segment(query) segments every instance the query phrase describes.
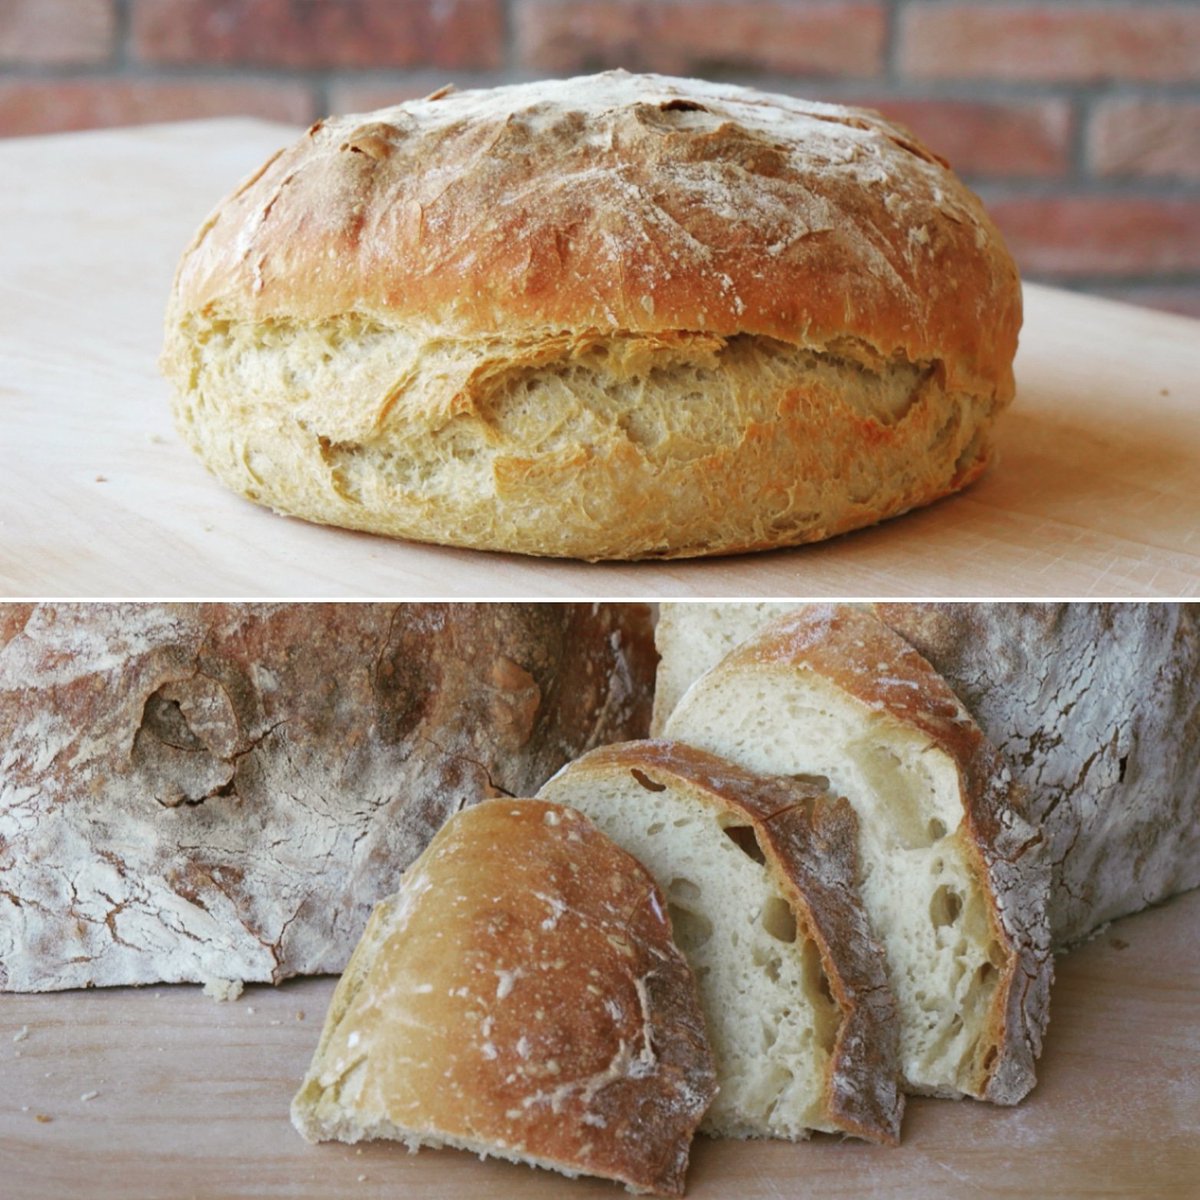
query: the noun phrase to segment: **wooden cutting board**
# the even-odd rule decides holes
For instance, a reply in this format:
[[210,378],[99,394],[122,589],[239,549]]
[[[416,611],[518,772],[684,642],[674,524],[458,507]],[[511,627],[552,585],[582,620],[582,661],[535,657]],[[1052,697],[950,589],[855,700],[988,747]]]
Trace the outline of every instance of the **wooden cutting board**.
[[170,424],[167,387],[155,371],[163,308],[177,257],[206,212],[238,179],[296,134],[290,128],[247,120],[223,120],[0,142],[0,426],[6,468],[0,476],[0,594],[92,596],[740,596],[1200,596],[1200,322],[1030,286],[1018,368],[1020,396],[1002,425],[999,465],[967,493],[875,528],[814,547],[720,560],[595,566],[398,543],[283,519],[225,492],[178,441]]
[[[306,1145],[290,1126],[287,1107],[314,1049],[334,981],[325,979],[249,988],[238,1003],[218,1004],[193,987],[98,990],[34,996],[0,995],[0,1193],[8,1200],[119,1200],[260,1197],[300,1200],[334,1197],[539,1198],[615,1200],[627,1194],[616,1185],[563,1177],[453,1151],[408,1153],[394,1143]],[[1166,1200],[1200,1195],[1200,890],[1108,927],[1088,944],[1059,960],[1049,1030],[1035,1091],[1015,1109],[966,1101],[910,1100],[900,1148],[882,1148],[822,1135],[805,1144],[697,1140],[688,1183],[688,1197],[904,1198],[1137,1196]]]

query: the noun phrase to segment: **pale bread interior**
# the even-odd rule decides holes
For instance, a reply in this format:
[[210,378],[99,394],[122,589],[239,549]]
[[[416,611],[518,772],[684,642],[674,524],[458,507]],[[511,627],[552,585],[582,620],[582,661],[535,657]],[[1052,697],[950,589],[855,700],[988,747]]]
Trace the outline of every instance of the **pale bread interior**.
[[749,825],[704,803],[668,780],[655,781],[634,768],[599,779],[569,775],[551,780],[540,794],[582,810],[615,842],[645,864],[667,897],[674,936],[696,977],[718,1074],[719,1091],[700,1128],[713,1136],[801,1139],[812,1129],[843,1132],[828,1116],[825,1096],[840,1012],[831,995],[816,944],[797,926],[796,915],[762,860],[762,852]]
[[796,610],[796,602],[746,601],[692,603],[663,603],[655,629],[655,643],[661,657],[656,675],[651,737],[660,737],[671,712],[692,682],[723,659],[734,647],[773,619]]
[[815,673],[757,664],[751,670],[716,671],[700,680],[686,693],[667,722],[666,735],[710,751],[759,773],[819,776],[855,806],[860,828],[861,895],[875,932],[885,946],[891,982],[901,1014],[900,1047],[902,1073],[912,1090],[952,1096],[971,1091],[977,1051],[988,1024],[1004,954],[989,923],[987,898],[962,830],[963,812],[960,781],[954,760],[912,729],[881,712],[869,710]]
[[[773,543],[826,535],[831,528],[876,519],[913,502],[932,476],[955,477],[987,452],[977,433],[991,420],[989,405],[946,389],[920,364],[885,359],[864,343],[843,338],[834,349],[796,345],[747,334],[726,338],[684,331],[644,335],[463,339],[410,322],[397,326],[354,315],[322,322],[252,322],[188,316],[181,330],[176,416],[182,434],[225,482],[252,499],[302,516],[396,535],[553,554],[623,556],[622,539],[639,539],[638,553],[717,550],[763,540]],[[732,462],[748,454],[736,504],[723,483],[715,490],[682,473],[715,455]],[[867,420],[895,433],[868,455],[835,452]],[[796,446],[791,395],[821,413],[804,445]],[[793,481],[788,490],[759,488],[751,480],[767,469],[785,471]],[[648,503],[630,507],[629,491],[636,485]],[[748,426],[762,434],[746,443]]]

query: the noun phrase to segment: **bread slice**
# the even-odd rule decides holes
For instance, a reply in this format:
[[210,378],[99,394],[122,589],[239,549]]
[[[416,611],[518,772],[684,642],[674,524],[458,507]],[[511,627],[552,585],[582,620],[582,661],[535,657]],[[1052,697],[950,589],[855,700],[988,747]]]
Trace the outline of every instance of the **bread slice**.
[[813,1130],[847,1133],[886,1143],[897,1142],[903,1103],[897,1072],[896,1014],[878,944],[872,939],[856,890],[856,822],[850,805],[798,781],[759,778],[706,753],[668,742],[637,742],[600,748],[567,765],[543,787],[540,795],[584,810],[612,839],[644,862],[667,895],[675,937],[696,971],[721,1088],[701,1128],[723,1136],[801,1138]]
[[775,621],[732,652],[688,689],[665,724],[668,735],[720,754],[754,771],[819,776],[854,805],[859,817],[862,895],[875,931],[884,944],[901,1019],[901,1064],[908,1088],[936,1095],[967,1095],[1014,1104],[1034,1085],[1052,975],[1047,917],[1048,869],[1038,850],[1040,838],[1022,814],[1007,768],[940,675],[894,632],[866,610],[814,604]]
[[[1085,937],[1102,924],[1200,884],[1200,605],[1172,603],[876,603],[872,609],[941,674],[1009,764],[1018,785],[1026,789],[1029,819],[1041,830],[1051,874],[1049,920],[1056,950]],[[793,602],[664,603],[654,633],[659,654],[651,735],[656,737],[687,687],[737,645],[777,617],[800,607]]]
[[669,716],[688,687],[707,670],[714,666],[739,643],[773,620],[800,607],[793,601],[726,601],[703,603],[662,603],[655,627],[655,644],[660,656],[656,677],[650,737],[662,737]]
[[596,1175],[624,1182],[631,1191],[681,1195],[692,1135],[715,1090],[713,1066],[691,972],[672,940],[664,899],[645,870],[576,811],[537,801],[494,800],[454,816],[404,876],[399,893],[378,905],[334,995],[313,1063],[292,1105],[292,1122],[308,1140],[396,1138],[409,1146],[450,1146],[574,1174]]

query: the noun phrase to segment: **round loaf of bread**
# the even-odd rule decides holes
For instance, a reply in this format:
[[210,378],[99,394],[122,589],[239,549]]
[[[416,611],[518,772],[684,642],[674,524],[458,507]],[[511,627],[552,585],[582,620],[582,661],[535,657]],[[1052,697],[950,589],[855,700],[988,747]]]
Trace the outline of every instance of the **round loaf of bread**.
[[217,477],[248,498],[311,520],[425,541],[593,560],[733,553],[812,541],[876,522],[964,487],[986,467],[995,415],[1010,401],[1021,304],[1017,270],[978,200],[934,153],[879,115],[721,84],[616,73],[458,93],[451,89],[374,113],[319,121],[240,186],[204,224],[182,259],[169,307],[163,365],[175,386],[177,424]]

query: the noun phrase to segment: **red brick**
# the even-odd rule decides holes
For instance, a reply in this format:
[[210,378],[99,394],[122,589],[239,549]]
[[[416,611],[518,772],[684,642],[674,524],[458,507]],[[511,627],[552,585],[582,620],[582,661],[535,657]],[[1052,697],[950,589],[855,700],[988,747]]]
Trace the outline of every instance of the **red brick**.
[[113,0],[4,0],[0,7],[0,61],[52,65],[95,63],[108,59],[112,55],[116,24]]
[[1078,82],[1114,79],[1170,81],[1200,79],[1200,6],[1154,3],[1095,6],[1075,3],[1041,4],[969,4],[911,3],[902,11],[898,31],[898,62],[903,73],[920,78],[981,78]]
[[987,208],[1000,227],[1022,270],[1033,274],[1072,277],[1200,270],[1200,199],[1111,197],[1070,195],[1058,197],[1013,197],[989,203]]
[[895,98],[868,94],[841,101],[873,108],[910,129],[960,174],[985,177],[1051,178],[1065,176],[1069,167],[1073,116],[1070,103],[1062,99],[995,101]]
[[449,68],[495,68],[503,62],[503,13],[499,0],[293,0],[134,0],[132,29],[135,52],[145,61],[178,64],[251,64],[296,67],[366,67],[437,66]]
[[452,82],[461,88],[495,86],[502,81],[494,76],[474,83],[458,75],[452,80],[446,73],[419,72],[411,75],[399,76],[393,81],[359,81],[351,79],[331,83],[328,88],[328,108],[331,113],[366,112],[414,99],[419,99]]
[[1136,285],[1118,287],[1088,288],[1092,293],[1143,307],[1151,308],[1200,319],[1200,281],[1192,284],[1168,285],[1164,284]]
[[209,82],[165,82],[94,79],[59,82],[0,80],[0,135],[35,134],[100,127],[217,116],[254,116],[303,125],[312,120],[314,103],[309,89],[306,85],[231,81]]
[[1088,155],[1092,170],[1098,175],[1189,179],[1200,180],[1200,101],[1157,101],[1126,99],[1108,99],[1100,102],[1094,111],[1088,132]]
[[514,13],[517,55],[520,64],[544,71],[567,72],[617,67],[671,73],[704,75],[744,69],[827,75],[871,76],[883,70],[885,11],[880,3],[840,2],[800,4],[777,0],[742,3],[732,0],[519,0]]

